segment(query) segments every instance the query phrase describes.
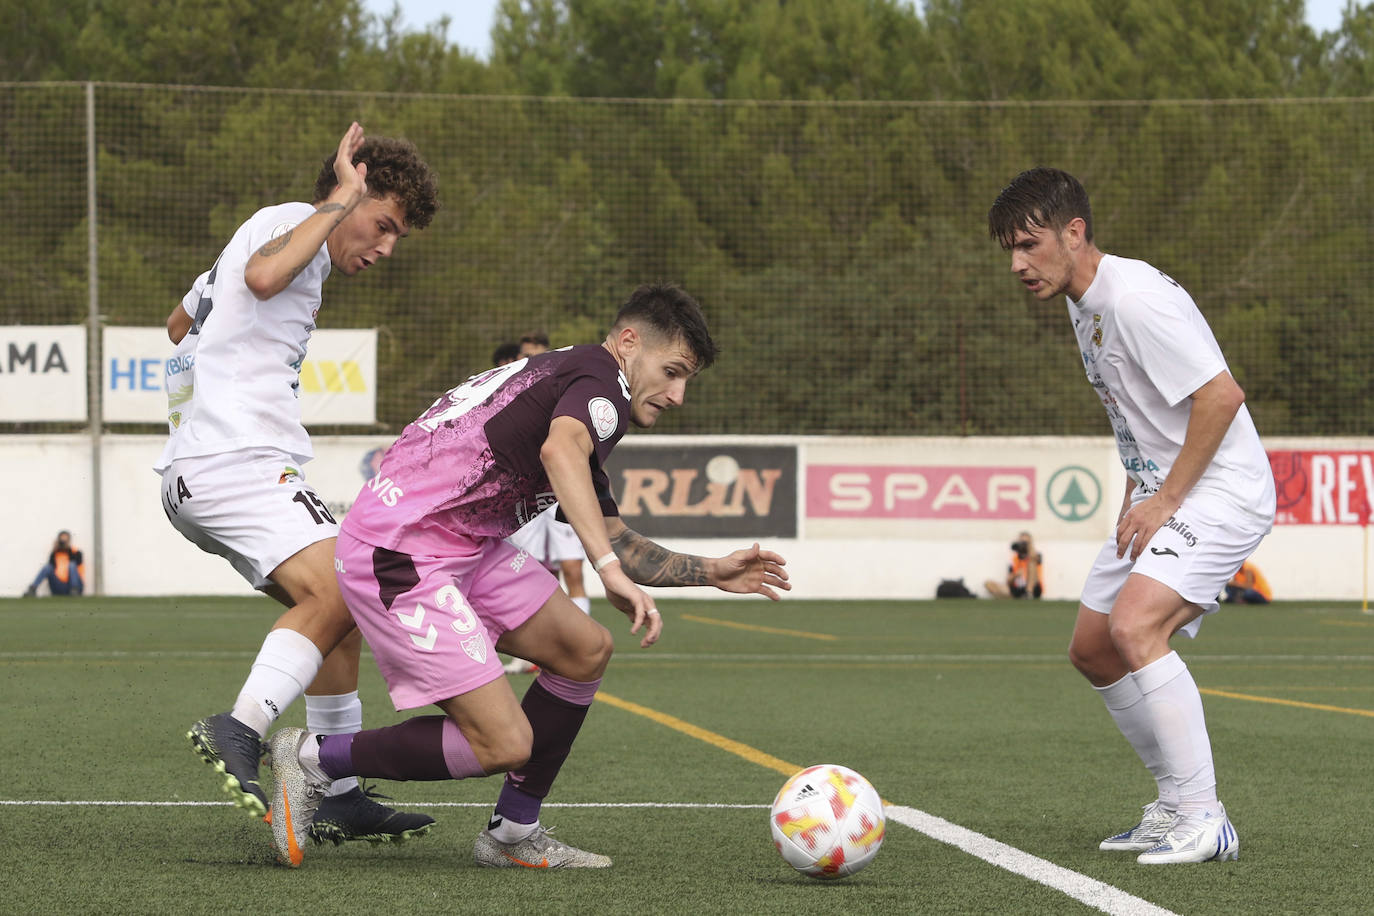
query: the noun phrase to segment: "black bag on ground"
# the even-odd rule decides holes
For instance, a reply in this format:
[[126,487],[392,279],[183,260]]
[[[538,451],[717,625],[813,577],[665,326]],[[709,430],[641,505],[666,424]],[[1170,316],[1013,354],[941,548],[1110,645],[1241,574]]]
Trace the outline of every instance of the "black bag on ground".
[[942,579],[937,587],[936,598],[975,598],[975,594],[966,587],[963,578],[957,579]]

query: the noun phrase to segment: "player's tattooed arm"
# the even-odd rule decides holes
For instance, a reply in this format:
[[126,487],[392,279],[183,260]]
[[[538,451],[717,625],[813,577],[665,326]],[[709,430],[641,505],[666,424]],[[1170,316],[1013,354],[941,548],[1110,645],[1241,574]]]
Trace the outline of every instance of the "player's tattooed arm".
[[711,585],[705,558],[672,552],[625,526],[621,531],[611,537],[611,545],[621,564],[621,568],[631,580],[641,585],[666,586]]
[[300,223],[263,244],[249,260],[244,272],[245,283],[258,299],[270,298],[288,287],[309,265],[326,239],[348,214],[350,208],[334,201],[326,201],[316,208],[316,212]]

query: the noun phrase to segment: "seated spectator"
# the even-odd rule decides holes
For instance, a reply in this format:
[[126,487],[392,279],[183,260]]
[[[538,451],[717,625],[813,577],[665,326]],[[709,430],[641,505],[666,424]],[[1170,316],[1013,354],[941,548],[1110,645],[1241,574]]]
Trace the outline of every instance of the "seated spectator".
[[72,545],[70,532],[64,530],[59,532],[47,561],[24,593],[25,597],[37,596],[37,589],[42,582],[47,581],[51,595],[82,595],[84,588],[84,560],[82,552]]
[[1011,545],[1012,554],[1004,582],[989,578],[985,583],[985,588],[995,598],[1041,598],[1043,591],[1043,555],[1037,550],[1029,532],[1023,531]]
[[1240,569],[1225,586],[1225,594],[1222,600],[1226,603],[1269,604],[1272,599],[1272,588],[1253,562],[1245,561]]

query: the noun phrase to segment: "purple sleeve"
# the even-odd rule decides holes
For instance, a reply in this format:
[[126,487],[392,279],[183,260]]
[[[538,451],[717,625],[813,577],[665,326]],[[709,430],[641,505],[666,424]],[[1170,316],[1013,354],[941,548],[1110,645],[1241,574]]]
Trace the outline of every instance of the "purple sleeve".
[[552,412],[552,417],[569,416],[581,422],[587,429],[594,447],[590,461],[593,484],[604,515],[609,517],[618,515],[608,477],[604,470],[604,462],[627,429],[629,418],[629,403],[628,391],[615,364],[599,346],[588,354],[571,355],[559,372],[564,382],[560,396]]

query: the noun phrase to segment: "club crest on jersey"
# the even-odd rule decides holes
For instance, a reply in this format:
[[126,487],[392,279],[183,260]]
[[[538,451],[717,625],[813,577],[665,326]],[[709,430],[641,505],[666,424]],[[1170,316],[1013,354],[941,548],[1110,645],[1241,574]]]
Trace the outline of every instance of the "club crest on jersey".
[[1093,314],[1093,331],[1091,339],[1094,345],[1100,347],[1103,341],[1103,331],[1101,325],[1102,315],[1098,314]]
[[487,647],[484,634],[480,631],[469,637],[461,640],[460,644],[465,653],[479,664],[484,664],[487,657]]
[[278,224],[272,228],[269,238],[275,239],[293,230],[299,224],[295,221],[287,221]]
[[609,399],[599,396],[589,400],[588,409],[593,428],[600,440],[607,440],[615,431],[618,424],[618,413],[615,407]]

